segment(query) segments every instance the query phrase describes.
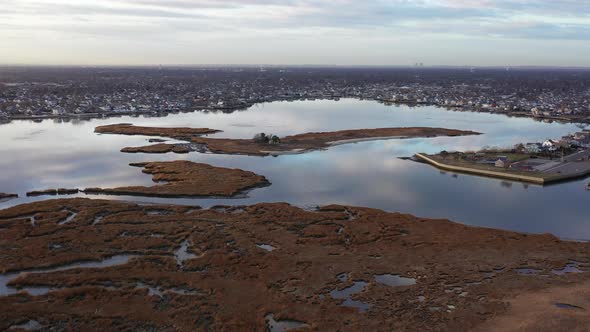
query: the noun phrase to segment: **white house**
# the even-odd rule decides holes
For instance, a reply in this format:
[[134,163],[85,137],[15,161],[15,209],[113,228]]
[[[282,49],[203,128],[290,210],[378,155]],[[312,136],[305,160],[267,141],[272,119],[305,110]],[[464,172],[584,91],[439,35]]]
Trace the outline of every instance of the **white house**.
[[543,142],[542,147],[550,151],[556,151],[557,149],[558,143],[550,139]]
[[525,146],[525,151],[528,153],[537,153],[541,152],[541,144],[537,143],[527,143]]

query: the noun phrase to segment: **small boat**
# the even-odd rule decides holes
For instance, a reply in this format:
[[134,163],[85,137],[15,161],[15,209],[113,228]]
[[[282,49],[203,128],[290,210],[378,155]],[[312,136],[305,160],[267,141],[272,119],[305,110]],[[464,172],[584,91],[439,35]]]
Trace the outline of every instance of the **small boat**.
[[588,183],[586,187],[586,189],[590,191],[590,183]]

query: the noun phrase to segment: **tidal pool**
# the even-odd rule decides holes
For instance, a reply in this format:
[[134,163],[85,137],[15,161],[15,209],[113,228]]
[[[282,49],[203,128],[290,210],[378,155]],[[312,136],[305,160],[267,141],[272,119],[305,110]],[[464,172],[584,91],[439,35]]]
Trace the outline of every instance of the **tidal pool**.
[[410,286],[415,284],[416,280],[413,278],[401,277],[403,276],[388,274],[384,274],[382,275],[375,275],[374,277],[376,281],[376,282],[389,286],[393,287],[404,286]]
[[[247,110],[230,113],[199,112],[174,114],[159,118],[139,117],[124,117],[84,121],[74,120],[15,121],[0,126],[0,192],[20,194],[21,198],[0,202],[1,208],[52,197],[24,198],[26,191],[54,188],[114,187],[132,185],[152,185],[151,177],[128,165],[132,162],[178,160],[183,159],[252,171],[267,177],[273,185],[248,192],[247,197],[236,199],[167,199],[115,196],[86,196],[82,194],[62,197],[88,197],[209,207],[217,205],[246,205],[261,202],[286,202],[308,208],[328,204],[340,204],[370,207],[413,214],[421,217],[444,218],[467,224],[533,233],[552,233],[564,239],[590,240],[590,194],[585,188],[588,179],[544,187],[441,171],[426,165],[399,159],[420,152],[432,153],[444,150],[475,150],[485,146],[509,147],[520,142],[535,142],[579,131],[581,125],[539,122],[526,118],[512,118],[501,115],[453,111],[432,107],[388,106],[371,101],[346,99],[338,101],[315,101],[281,102],[257,105]],[[120,153],[119,149],[129,146],[147,145],[149,137],[137,136],[98,135],[93,132],[96,126],[122,122],[151,126],[171,126],[206,127],[224,130],[215,137],[249,138],[260,131],[281,136],[307,132],[365,128],[427,126],[479,131],[485,134],[478,136],[373,141],[335,146],[327,150],[297,155],[265,157],[215,155],[202,153],[153,155]]]

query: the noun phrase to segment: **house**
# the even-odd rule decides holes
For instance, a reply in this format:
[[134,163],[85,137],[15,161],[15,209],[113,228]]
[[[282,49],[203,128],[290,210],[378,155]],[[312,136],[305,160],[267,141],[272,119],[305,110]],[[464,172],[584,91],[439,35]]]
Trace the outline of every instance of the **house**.
[[583,132],[578,132],[573,135],[573,138],[576,140],[585,140],[587,138],[587,134]]
[[539,143],[526,143],[525,146],[525,151],[528,153],[540,153],[541,151],[542,145]]
[[569,140],[568,143],[569,146],[575,148],[581,147],[582,145],[583,144],[579,141],[575,140]]
[[556,151],[558,146],[558,142],[554,141],[549,139],[550,140],[547,140],[542,143],[542,147],[545,149],[549,151]]
[[54,107],[52,110],[53,115],[56,116],[62,115],[66,113],[66,111],[63,107],[57,106],[58,107]]
[[588,147],[590,146],[590,132],[586,131],[582,131],[584,132],[575,133],[574,138],[579,144],[579,146]]
[[495,167],[503,168],[507,168],[511,165],[510,160],[505,157],[500,157],[495,163]]

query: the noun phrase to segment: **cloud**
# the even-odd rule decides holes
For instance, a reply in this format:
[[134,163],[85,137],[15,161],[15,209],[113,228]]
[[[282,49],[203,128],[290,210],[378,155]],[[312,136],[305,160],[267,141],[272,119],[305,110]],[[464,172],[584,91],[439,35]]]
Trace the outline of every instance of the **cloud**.
[[[74,40],[83,42],[89,38],[106,47],[123,44],[149,46],[156,50],[165,39],[165,47],[178,50],[195,45],[214,45],[225,50],[249,52],[245,43],[259,47],[268,44],[268,54],[277,53],[272,45],[288,40],[294,42],[291,51],[310,59],[328,58],[331,54],[314,54],[313,47],[321,49],[339,42],[334,38],[347,39],[350,44],[366,44],[370,41],[393,42],[410,38],[429,41],[441,47],[462,38],[481,45],[486,43],[498,45],[500,40],[555,41],[572,41],[589,42],[590,35],[590,2],[569,0],[552,1],[546,0],[348,0],[175,0],[90,0],[80,1],[58,0],[1,0],[0,5],[0,37],[11,42],[11,54],[17,54],[50,40],[58,44]],[[366,50],[365,60],[372,56],[369,52],[386,53],[383,49]],[[89,51],[99,46],[85,44]],[[0,54],[0,61],[5,61],[7,57]],[[416,46],[416,52],[427,46]],[[580,52],[587,49],[580,45]],[[406,52],[398,49],[396,53]]]
[[[237,30],[250,29],[276,29],[323,28],[353,29],[364,28],[379,29],[403,28],[405,33],[420,32],[438,33],[443,24],[448,24],[444,32],[462,33],[469,34],[469,25],[477,32],[481,26],[497,24],[512,26],[513,36],[519,38],[527,35],[526,31],[520,31],[518,25],[514,24],[512,17],[528,16],[539,25],[544,25],[546,20],[555,20],[556,13],[562,14],[563,23],[578,17],[578,25],[560,24],[559,17],[551,26],[556,32],[548,35],[565,35],[569,38],[574,38],[579,29],[581,39],[586,39],[585,29],[590,26],[590,4],[567,0],[558,2],[535,0],[531,1],[481,0],[477,1],[457,0],[416,0],[369,1],[337,0],[330,1],[310,0],[246,0],[236,1],[190,0],[140,0],[104,1],[88,0],[83,2],[36,0],[5,0],[0,6],[0,16],[8,18],[18,18],[25,21],[35,19],[42,21],[54,20],[61,17],[68,21],[92,21],[100,17],[104,27],[123,17],[129,20],[152,20],[165,25],[172,20],[184,23],[175,25],[189,27],[191,22],[197,25],[203,21],[215,26],[233,27]],[[412,31],[412,23],[420,28]],[[457,26],[465,30],[452,29]]]

